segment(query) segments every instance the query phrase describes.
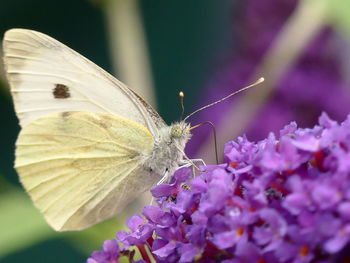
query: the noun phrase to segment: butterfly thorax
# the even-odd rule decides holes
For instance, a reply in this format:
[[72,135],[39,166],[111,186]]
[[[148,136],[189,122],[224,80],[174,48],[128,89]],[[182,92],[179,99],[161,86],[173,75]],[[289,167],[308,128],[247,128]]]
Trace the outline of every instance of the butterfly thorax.
[[152,152],[149,158],[145,162],[145,168],[148,169],[157,176],[162,177],[167,172],[171,175],[173,174],[179,165],[183,163],[184,155],[184,149],[187,142],[191,136],[189,128],[190,128],[190,125],[183,121],[172,124],[173,125],[167,126],[160,129],[158,138],[155,141],[154,147]]

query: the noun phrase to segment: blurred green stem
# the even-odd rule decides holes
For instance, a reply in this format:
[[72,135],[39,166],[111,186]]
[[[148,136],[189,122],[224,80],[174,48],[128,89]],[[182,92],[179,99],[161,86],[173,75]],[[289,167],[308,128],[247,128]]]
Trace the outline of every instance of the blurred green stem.
[[[304,0],[299,2],[299,5],[287,21],[283,29],[279,34],[262,61],[257,70],[252,76],[252,83],[261,77],[265,77],[265,82],[257,87],[244,93],[241,99],[231,106],[230,110],[225,114],[217,128],[217,133],[219,152],[223,152],[224,143],[235,138],[243,133],[254,119],[271,95],[286,72],[296,61],[302,54],[304,48],[320,30],[326,22],[327,9],[331,0]],[[202,146],[197,154],[208,163],[215,163],[213,139],[208,139]]]
[[156,102],[155,97],[152,77],[147,45],[138,3],[138,0],[110,0],[106,2],[105,9],[106,18],[109,35],[109,41],[112,58],[112,63],[115,71],[118,71],[118,77],[136,92],[146,99],[154,107]]

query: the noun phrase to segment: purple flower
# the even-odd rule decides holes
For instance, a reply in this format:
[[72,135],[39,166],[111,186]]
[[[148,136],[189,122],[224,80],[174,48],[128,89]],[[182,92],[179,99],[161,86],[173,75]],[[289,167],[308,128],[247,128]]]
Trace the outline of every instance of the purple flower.
[[263,251],[274,251],[280,244],[283,240],[287,232],[287,224],[285,219],[280,215],[279,211],[273,209],[266,208],[259,210],[259,215],[260,219],[265,223],[260,226],[254,227],[253,237],[255,241],[258,245],[265,246]]
[[116,240],[106,240],[103,245],[103,250],[101,251],[95,251],[92,253],[90,258],[88,258],[87,263],[119,263],[120,261],[119,262],[120,251],[119,246]]
[[311,262],[340,262],[346,255],[346,250],[350,245],[350,167],[340,160],[346,159],[350,152],[350,114],[347,120],[340,124],[333,121],[324,112],[319,119],[319,124],[310,129],[300,128],[294,123],[285,126],[280,132],[278,137],[272,133],[264,141],[252,142],[245,137],[238,138],[236,142],[228,142],[225,149],[225,164],[207,166],[196,178],[190,178],[191,168],[178,169],[173,176],[171,183],[157,186],[151,190],[156,198],[156,204],[144,207],[142,214],[131,217],[127,223],[130,231],[117,233],[118,240],[123,244],[121,252],[116,240],[106,240],[102,251],[93,253],[88,263],[108,263],[117,262],[122,255],[129,255],[129,262],[134,262],[132,250],[139,249],[143,261],[148,263],[154,260],[159,263],[186,262],[223,262],[230,263],[262,262],[266,263]]
[[146,222],[144,219],[137,215],[133,216],[128,220],[127,225],[133,232],[129,233],[123,232],[122,231],[117,234],[117,239],[121,242],[127,247],[134,245],[144,244],[145,241],[149,238],[150,238],[155,228],[153,224]]
[[155,187],[151,189],[151,192],[153,196],[158,198],[162,197],[166,197],[167,198],[171,196],[176,196],[180,189],[181,184],[183,183],[190,177],[191,171],[187,169],[184,168],[175,173],[171,180],[172,181],[168,184],[162,184]]

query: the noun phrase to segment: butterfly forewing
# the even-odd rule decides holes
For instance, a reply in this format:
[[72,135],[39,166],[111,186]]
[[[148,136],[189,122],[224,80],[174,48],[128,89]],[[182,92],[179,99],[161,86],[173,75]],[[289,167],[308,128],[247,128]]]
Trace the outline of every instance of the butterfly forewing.
[[44,34],[35,31],[22,29],[13,29],[5,32],[4,43],[4,60],[7,74],[14,100],[16,111],[22,127],[40,117],[54,112],[73,111],[82,111],[104,113],[108,113],[129,119],[138,123],[149,129],[153,135],[158,135],[159,128],[165,126],[164,122],[155,110],[139,96],[129,89],[125,85],[84,57],[56,40]]
[[20,176],[21,181],[34,202],[53,228],[59,231],[83,229],[114,215],[136,196],[150,187],[160,178],[151,177],[149,171],[144,170],[143,163],[146,157],[150,155],[154,144],[153,136],[146,128],[132,121],[106,114],[79,112],[63,112],[46,115],[30,123],[23,128],[17,141],[16,158],[15,166]]

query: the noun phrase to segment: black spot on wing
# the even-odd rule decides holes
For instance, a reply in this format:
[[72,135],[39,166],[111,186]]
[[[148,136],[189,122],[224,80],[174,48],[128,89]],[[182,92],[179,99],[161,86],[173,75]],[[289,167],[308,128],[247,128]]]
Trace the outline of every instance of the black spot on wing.
[[61,115],[63,118],[66,118],[70,116],[71,114],[71,112],[62,112]]
[[53,90],[53,94],[54,98],[59,99],[65,99],[70,97],[70,94],[69,89],[66,85],[62,84],[56,84],[54,89]]

